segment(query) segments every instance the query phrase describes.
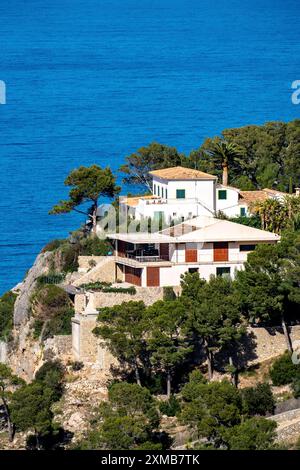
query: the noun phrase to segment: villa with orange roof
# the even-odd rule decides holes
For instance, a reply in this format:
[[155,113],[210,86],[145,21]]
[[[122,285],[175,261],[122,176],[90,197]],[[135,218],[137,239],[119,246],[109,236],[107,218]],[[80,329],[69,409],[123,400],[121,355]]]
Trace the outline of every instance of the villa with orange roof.
[[123,212],[138,220],[145,218],[163,218],[167,224],[172,220],[183,221],[199,216],[215,216],[221,212],[229,217],[251,216],[251,205],[258,201],[263,201],[269,198],[282,200],[287,194],[282,192],[266,188],[262,190],[252,191],[242,191],[237,188],[218,183],[216,176],[196,170],[179,166],[151,171],[152,181],[152,194],[147,196],[125,197],[120,197],[120,207]]

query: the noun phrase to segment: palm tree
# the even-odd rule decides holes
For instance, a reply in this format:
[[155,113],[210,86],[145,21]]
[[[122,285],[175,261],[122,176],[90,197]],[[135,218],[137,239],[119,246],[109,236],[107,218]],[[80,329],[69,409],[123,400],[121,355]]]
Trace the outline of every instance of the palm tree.
[[208,155],[216,159],[221,161],[223,175],[222,173],[222,184],[226,186],[228,185],[228,180],[229,166],[233,164],[236,160],[244,154],[244,150],[236,144],[220,139],[212,142],[211,146],[207,151]]
[[282,229],[286,227],[286,223],[288,219],[287,209],[285,205],[280,201],[276,199],[269,198],[264,201],[258,201],[251,205],[251,210],[255,213],[259,215],[261,219],[261,226],[262,230],[270,231],[276,233],[280,233]]
[[251,209],[252,211],[260,216],[261,220],[261,228],[264,230],[271,231],[280,234],[284,230],[288,228],[294,229],[298,226],[300,214],[300,198],[293,196],[287,196],[282,200],[269,198],[264,201],[259,201],[252,204]]

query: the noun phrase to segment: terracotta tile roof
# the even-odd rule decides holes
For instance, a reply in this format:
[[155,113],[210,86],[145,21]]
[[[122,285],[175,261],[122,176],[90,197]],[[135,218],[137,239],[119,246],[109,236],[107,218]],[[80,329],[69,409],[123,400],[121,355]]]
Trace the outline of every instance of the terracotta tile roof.
[[251,204],[255,202],[262,202],[268,199],[268,195],[265,191],[261,190],[254,190],[252,191],[240,191],[240,197],[239,204],[244,204],[248,205]]
[[156,170],[149,172],[150,175],[159,177],[160,178],[170,180],[199,180],[203,179],[207,180],[208,179],[212,180],[217,179],[217,177],[203,172],[198,170],[178,166],[174,167]]
[[289,194],[283,192],[267,188],[262,189],[264,190],[244,191],[240,191],[240,197],[239,204],[250,204],[256,202],[262,202],[269,198],[277,195],[280,196],[285,196]]
[[286,196],[289,194],[287,193],[276,190],[267,188],[264,188],[263,191],[267,193],[273,195],[277,195]]

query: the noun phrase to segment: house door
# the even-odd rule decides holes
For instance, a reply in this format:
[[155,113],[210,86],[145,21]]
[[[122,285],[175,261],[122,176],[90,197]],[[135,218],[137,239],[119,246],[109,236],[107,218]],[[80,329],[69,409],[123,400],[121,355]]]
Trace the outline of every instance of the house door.
[[125,266],[125,282],[136,285],[137,286],[141,286],[141,269],[137,268],[134,268],[129,266]]
[[160,285],[160,276],[159,267],[147,267],[147,286],[150,287],[156,287]]
[[228,261],[228,242],[216,242],[213,244],[214,250],[214,261],[219,262]]

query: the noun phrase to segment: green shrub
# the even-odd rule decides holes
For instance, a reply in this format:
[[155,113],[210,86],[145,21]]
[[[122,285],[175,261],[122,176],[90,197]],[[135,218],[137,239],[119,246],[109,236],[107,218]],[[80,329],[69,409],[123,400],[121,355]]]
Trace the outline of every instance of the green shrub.
[[13,326],[13,322],[14,306],[17,295],[10,291],[3,295],[0,299],[0,339],[8,340],[12,330]]
[[80,245],[76,243],[74,244],[68,243],[61,248],[62,264],[61,268],[63,272],[72,272],[77,271],[79,266],[78,262],[78,258],[80,254]]
[[242,390],[243,405],[246,413],[251,416],[260,415],[265,415],[268,413],[273,413],[275,405],[275,403],[272,391],[270,385],[266,383],[261,383],[254,387],[249,387]]
[[168,286],[164,287],[163,288],[163,300],[168,301],[174,300],[176,299],[176,295],[173,288],[174,287]]
[[80,285],[80,288],[87,290],[104,291],[102,292],[109,293],[121,293],[135,295],[136,293],[136,289],[134,286],[126,287],[113,287],[112,288],[111,283],[102,282],[98,281],[98,282],[84,284]]
[[32,313],[35,318],[33,325],[33,334],[34,338],[41,337],[42,341],[54,335],[67,335],[71,334],[71,319],[74,314],[73,306],[66,292],[56,285],[47,284],[39,287],[32,297],[31,302]]
[[290,353],[285,353],[276,360],[273,364],[270,370],[270,376],[274,385],[279,386],[289,384],[293,382],[296,378],[300,377],[300,365],[293,364]]
[[80,240],[80,254],[84,256],[105,256],[109,254],[107,253],[113,252],[113,250],[112,245],[107,241],[109,240],[103,240],[95,236],[92,235],[84,239]]
[[110,287],[111,285],[111,283],[104,282],[98,281],[93,283],[88,283],[80,285],[80,288],[87,290],[101,290],[105,287]]
[[168,401],[160,402],[159,407],[160,412],[164,415],[166,415],[170,417],[172,416],[176,416],[181,410],[180,404],[176,397],[173,394]]
[[62,240],[56,239],[51,241],[47,244],[45,246],[41,251],[42,253],[55,251],[57,249],[66,241],[64,240]]
[[83,369],[84,365],[84,363],[80,361],[75,361],[70,364],[71,365],[71,369],[74,371],[79,371]]
[[50,273],[47,275],[42,275],[37,278],[37,281],[38,285],[49,284],[58,284],[62,283],[65,278],[65,274],[63,273]]
[[127,288],[119,287],[104,287],[102,290],[107,293],[121,293],[135,295],[136,293],[136,288],[133,286]]

